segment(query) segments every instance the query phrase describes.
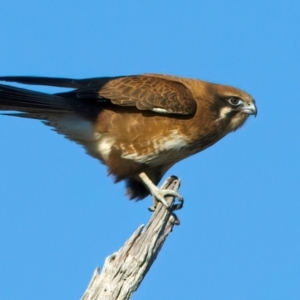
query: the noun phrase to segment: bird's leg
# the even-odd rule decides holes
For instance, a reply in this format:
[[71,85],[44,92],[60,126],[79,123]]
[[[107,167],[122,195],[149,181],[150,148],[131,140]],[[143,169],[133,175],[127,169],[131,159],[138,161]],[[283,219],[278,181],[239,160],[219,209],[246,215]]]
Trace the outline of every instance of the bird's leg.
[[[168,209],[174,210],[179,209],[181,209],[183,205],[183,197],[177,192],[173,190],[167,189],[161,189],[156,186],[149,178],[146,174],[146,173],[143,172],[139,174],[139,176],[142,181],[149,190],[153,198],[153,206],[149,208],[150,211],[154,211],[156,207],[158,202],[160,202]],[[175,205],[171,206],[166,202],[165,197],[167,196],[172,196],[177,198],[180,203]]]

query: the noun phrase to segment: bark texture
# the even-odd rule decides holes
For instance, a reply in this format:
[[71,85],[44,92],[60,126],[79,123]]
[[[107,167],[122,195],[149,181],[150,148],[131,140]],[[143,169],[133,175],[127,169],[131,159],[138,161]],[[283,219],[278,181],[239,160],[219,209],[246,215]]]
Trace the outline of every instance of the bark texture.
[[[92,278],[88,286],[81,299],[82,300],[121,300],[130,299],[131,295],[135,292],[155,260],[167,237],[172,230],[174,225],[179,225],[179,220],[172,212],[168,210],[159,203],[155,211],[146,226],[142,225],[138,227],[132,235],[119,250],[106,258],[101,274],[98,266],[94,272]],[[177,191],[180,185],[180,181],[173,175],[163,184],[162,189],[171,189]],[[175,198],[171,197],[166,197],[167,202],[173,204]]]

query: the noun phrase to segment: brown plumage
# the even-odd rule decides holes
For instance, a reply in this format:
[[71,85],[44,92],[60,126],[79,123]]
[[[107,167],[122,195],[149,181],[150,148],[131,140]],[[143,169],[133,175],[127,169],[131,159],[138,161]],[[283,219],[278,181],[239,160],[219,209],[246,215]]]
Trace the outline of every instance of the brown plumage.
[[127,193],[130,199],[141,199],[151,193],[161,199],[165,195],[157,195],[157,189],[147,181],[147,177],[156,185],[168,169],[177,162],[212,145],[230,132],[234,131],[243,125],[249,115],[257,112],[254,100],[250,95],[238,89],[228,86],[197,80],[166,75],[150,74],[132,76],[106,77],[80,80],[70,79],[35,77],[0,77],[0,80],[28,84],[74,88],[69,92],[48,94],[12,87],[5,85],[0,85],[0,110],[7,111],[18,111],[10,115],[43,120],[45,124],[51,126],[59,133],[84,146],[88,154],[98,159],[107,166],[109,174],[113,175],[116,181],[125,180],[127,187]]

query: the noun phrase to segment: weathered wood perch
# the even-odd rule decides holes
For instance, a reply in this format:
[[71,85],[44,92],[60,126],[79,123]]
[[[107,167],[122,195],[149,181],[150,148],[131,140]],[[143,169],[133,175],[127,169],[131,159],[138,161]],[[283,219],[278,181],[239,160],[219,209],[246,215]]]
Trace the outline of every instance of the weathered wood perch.
[[[142,225],[138,227],[131,237],[125,242],[124,246],[114,253],[106,258],[101,274],[98,266],[94,272],[91,280],[81,299],[82,300],[125,300],[130,298],[134,291],[136,291],[148,271],[155,260],[167,237],[172,230],[174,225],[178,225],[178,218],[170,211],[169,211],[159,203],[155,211],[146,226]],[[180,181],[173,175],[163,184],[162,189],[171,189],[177,191],[180,185]],[[167,203],[173,204],[175,198],[171,197],[166,197]]]

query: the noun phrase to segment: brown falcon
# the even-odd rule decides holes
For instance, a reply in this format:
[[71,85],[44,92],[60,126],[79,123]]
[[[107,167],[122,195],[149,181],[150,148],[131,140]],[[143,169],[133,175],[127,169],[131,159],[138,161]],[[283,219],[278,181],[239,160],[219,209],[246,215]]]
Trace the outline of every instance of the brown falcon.
[[0,85],[0,111],[15,111],[19,113],[7,113],[11,115],[41,120],[69,139],[83,146],[88,154],[96,158],[106,165],[108,169],[108,173],[113,175],[116,181],[125,180],[127,188],[127,194],[130,199],[142,199],[150,193],[156,198],[165,204],[164,196],[171,194],[181,199],[180,195],[173,191],[167,190],[163,191],[157,188],[157,184],[168,169],[177,162],[185,158],[203,150],[212,145],[229,133],[236,130],[244,124],[249,115],[256,115],[257,111],[254,99],[247,93],[239,89],[229,86],[211,83],[199,80],[159,74],[147,74],[143,75],[93,78],[89,79],[72,79],[37,77],[0,77],[1,81],[38,85],[72,88],[72,91],[53,94],[48,94],[6,85]]

